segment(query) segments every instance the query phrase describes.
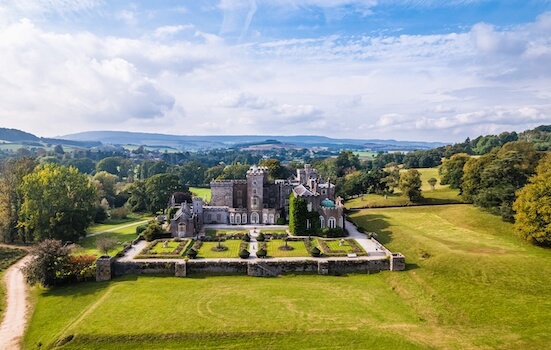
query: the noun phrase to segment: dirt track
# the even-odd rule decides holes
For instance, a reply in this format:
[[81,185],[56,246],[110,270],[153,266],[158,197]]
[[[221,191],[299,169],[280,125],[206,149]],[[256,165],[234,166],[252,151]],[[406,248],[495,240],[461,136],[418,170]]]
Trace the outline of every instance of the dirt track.
[[25,331],[27,323],[29,304],[27,298],[27,286],[21,268],[32,258],[28,255],[9,268],[6,272],[4,279],[6,286],[7,301],[6,302],[6,309],[3,321],[0,327],[0,349],[11,350],[20,349],[20,343]]

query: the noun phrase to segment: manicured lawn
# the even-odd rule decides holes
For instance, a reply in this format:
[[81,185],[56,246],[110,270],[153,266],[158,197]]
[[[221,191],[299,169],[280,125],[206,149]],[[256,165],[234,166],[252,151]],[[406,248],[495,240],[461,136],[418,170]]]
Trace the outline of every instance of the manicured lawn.
[[3,282],[4,272],[7,269],[18,260],[25,256],[28,253],[24,250],[20,249],[15,249],[0,247],[0,321],[2,320],[3,314],[5,307],[5,287]]
[[366,254],[362,247],[353,239],[342,239],[342,246],[341,243],[341,239],[324,239],[318,238],[314,244],[321,250],[324,255],[329,256],[345,256],[348,254],[354,253],[360,256]]
[[311,257],[307,250],[302,240],[298,241],[293,241],[289,240],[286,245],[293,247],[293,250],[280,250],[279,247],[284,246],[286,241],[282,240],[270,240],[266,242],[267,248],[268,257]]
[[108,232],[96,236],[88,237],[84,237],[76,243],[83,248],[76,253],[82,254],[101,255],[96,246],[96,240],[101,237],[112,237],[116,239],[120,244],[114,249],[109,252],[110,255],[113,255],[122,248],[122,244],[129,242],[137,238],[136,231],[136,227],[140,224],[136,223],[137,224],[131,226],[118,229],[114,231]]
[[241,240],[228,240],[219,243],[229,248],[227,250],[218,252],[219,251],[213,251],[212,249],[218,246],[218,242],[203,242],[201,247],[198,252],[198,258],[239,258],[239,249]]
[[103,283],[89,283],[50,290],[35,290],[37,306],[24,341],[26,349],[35,349],[40,342],[47,349],[59,339],[74,335],[74,339],[62,349],[201,349],[205,348],[238,349],[257,347],[272,349],[544,349],[551,343],[551,289],[548,282],[551,274],[551,251],[526,244],[513,235],[511,225],[468,205],[367,210],[351,214],[354,220],[371,231],[377,232],[382,242],[393,251],[406,254],[407,270],[403,272],[384,272],[368,275],[329,276],[305,275],[259,278],[243,276],[201,276],[186,278],[151,276],[128,276]]
[[117,227],[134,223],[146,220],[150,220],[154,218],[150,216],[143,216],[134,214],[130,214],[127,219],[115,220],[108,220],[108,222],[100,224],[95,224],[91,226],[88,230],[89,234],[106,231]]
[[249,233],[249,230],[228,229],[206,229],[205,231],[205,235],[208,236],[212,237],[219,236],[223,236],[229,234],[242,234]]
[[[438,174],[438,168],[430,168],[426,169],[416,169],[421,173],[422,187],[422,194],[424,199],[417,203],[411,203],[406,196],[402,196],[400,191],[397,187],[394,193],[388,195],[370,194],[346,200],[345,206],[350,209],[357,208],[380,208],[389,207],[410,206],[423,205],[446,204],[454,204],[463,203],[462,199],[459,195],[459,190],[454,189],[450,189],[448,185],[439,185],[440,180]],[[427,181],[432,177],[436,178],[438,181],[433,191]]]
[[193,195],[194,196],[202,198],[205,201],[210,201],[211,199],[211,190],[210,188],[206,188],[190,187],[189,190]]
[[187,247],[192,241],[184,238],[183,240],[156,240],[148,243],[146,247],[136,256],[137,259],[148,258],[157,258],[161,259],[170,258],[185,258],[184,255],[187,249]]

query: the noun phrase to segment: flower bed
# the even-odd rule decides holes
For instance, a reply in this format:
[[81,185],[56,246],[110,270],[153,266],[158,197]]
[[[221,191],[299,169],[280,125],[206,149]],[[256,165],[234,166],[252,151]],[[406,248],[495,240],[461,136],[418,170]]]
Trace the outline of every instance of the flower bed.
[[184,240],[178,239],[173,240],[155,240],[149,243],[135,258],[138,259],[143,259],[156,258],[158,259],[175,258],[177,259],[184,258],[184,254],[188,245],[192,241],[185,239]]
[[353,239],[321,239],[317,238],[317,245],[321,251],[324,256],[334,256],[332,257],[346,256],[349,254],[355,254],[358,256],[366,256],[367,254],[361,246]]

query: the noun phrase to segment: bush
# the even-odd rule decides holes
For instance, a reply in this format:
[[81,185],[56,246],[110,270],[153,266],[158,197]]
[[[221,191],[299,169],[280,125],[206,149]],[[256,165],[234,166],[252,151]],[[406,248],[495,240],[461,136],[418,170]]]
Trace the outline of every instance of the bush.
[[276,224],[279,225],[285,225],[287,223],[285,219],[286,218],[281,217],[277,219]]
[[109,216],[106,210],[102,206],[98,206],[97,205],[96,210],[94,217],[94,223],[102,223],[106,222],[109,218]]
[[170,234],[165,231],[161,226],[159,222],[153,220],[151,221],[150,221],[146,228],[143,232],[142,234],[146,240],[147,241],[149,242],[155,239],[164,238],[169,238]]
[[250,242],[251,240],[251,238],[249,234],[248,233],[244,235],[242,239],[242,240],[246,242]]
[[142,224],[144,225],[140,225],[136,227],[136,234],[139,235],[145,231],[147,227],[147,224]]
[[34,258],[22,269],[28,283],[32,285],[38,283],[45,287],[58,285],[66,282],[70,275],[68,267],[69,266],[70,252],[69,248],[63,244],[61,240],[52,240],[48,239],[35,246],[32,253]]
[[261,231],[257,237],[257,241],[262,242],[266,240],[266,237],[265,236]]
[[264,248],[260,248],[256,253],[257,257],[259,258],[263,258],[267,256],[267,252]]
[[115,208],[110,210],[110,215],[111,219],[117,220],[126,219],[128,216],[128,211],[125,207],[121,207],[119,208]]
[[318,247],[314,247],[313,249],[312,247],[311,254],[313,257],[317,257],[321,256],[321,252],[319,248]]
[[239,253],[240,258],[245,259],[249,258],[250,254],[250,252],[248,250],[244,249],[242,249]]
[[187,255],[190,259],[194,259],[196,258],[198,253],[195,249],[192,248],[187,251]]

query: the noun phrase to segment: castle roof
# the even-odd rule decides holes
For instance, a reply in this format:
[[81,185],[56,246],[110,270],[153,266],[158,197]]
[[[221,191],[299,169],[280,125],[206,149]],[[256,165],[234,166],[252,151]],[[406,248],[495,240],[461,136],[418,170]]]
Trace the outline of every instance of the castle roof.
[[303,185],[302,184],[297,186],[293,189],[293,191],[297,197],[306,197],[315,196],[318,194],[315,194],[309,190]]
[[321,206],[323,207],[330,208],[334,208],[336,207],[335,203],[331,200],[327,198],[325,200],[321,201]]

